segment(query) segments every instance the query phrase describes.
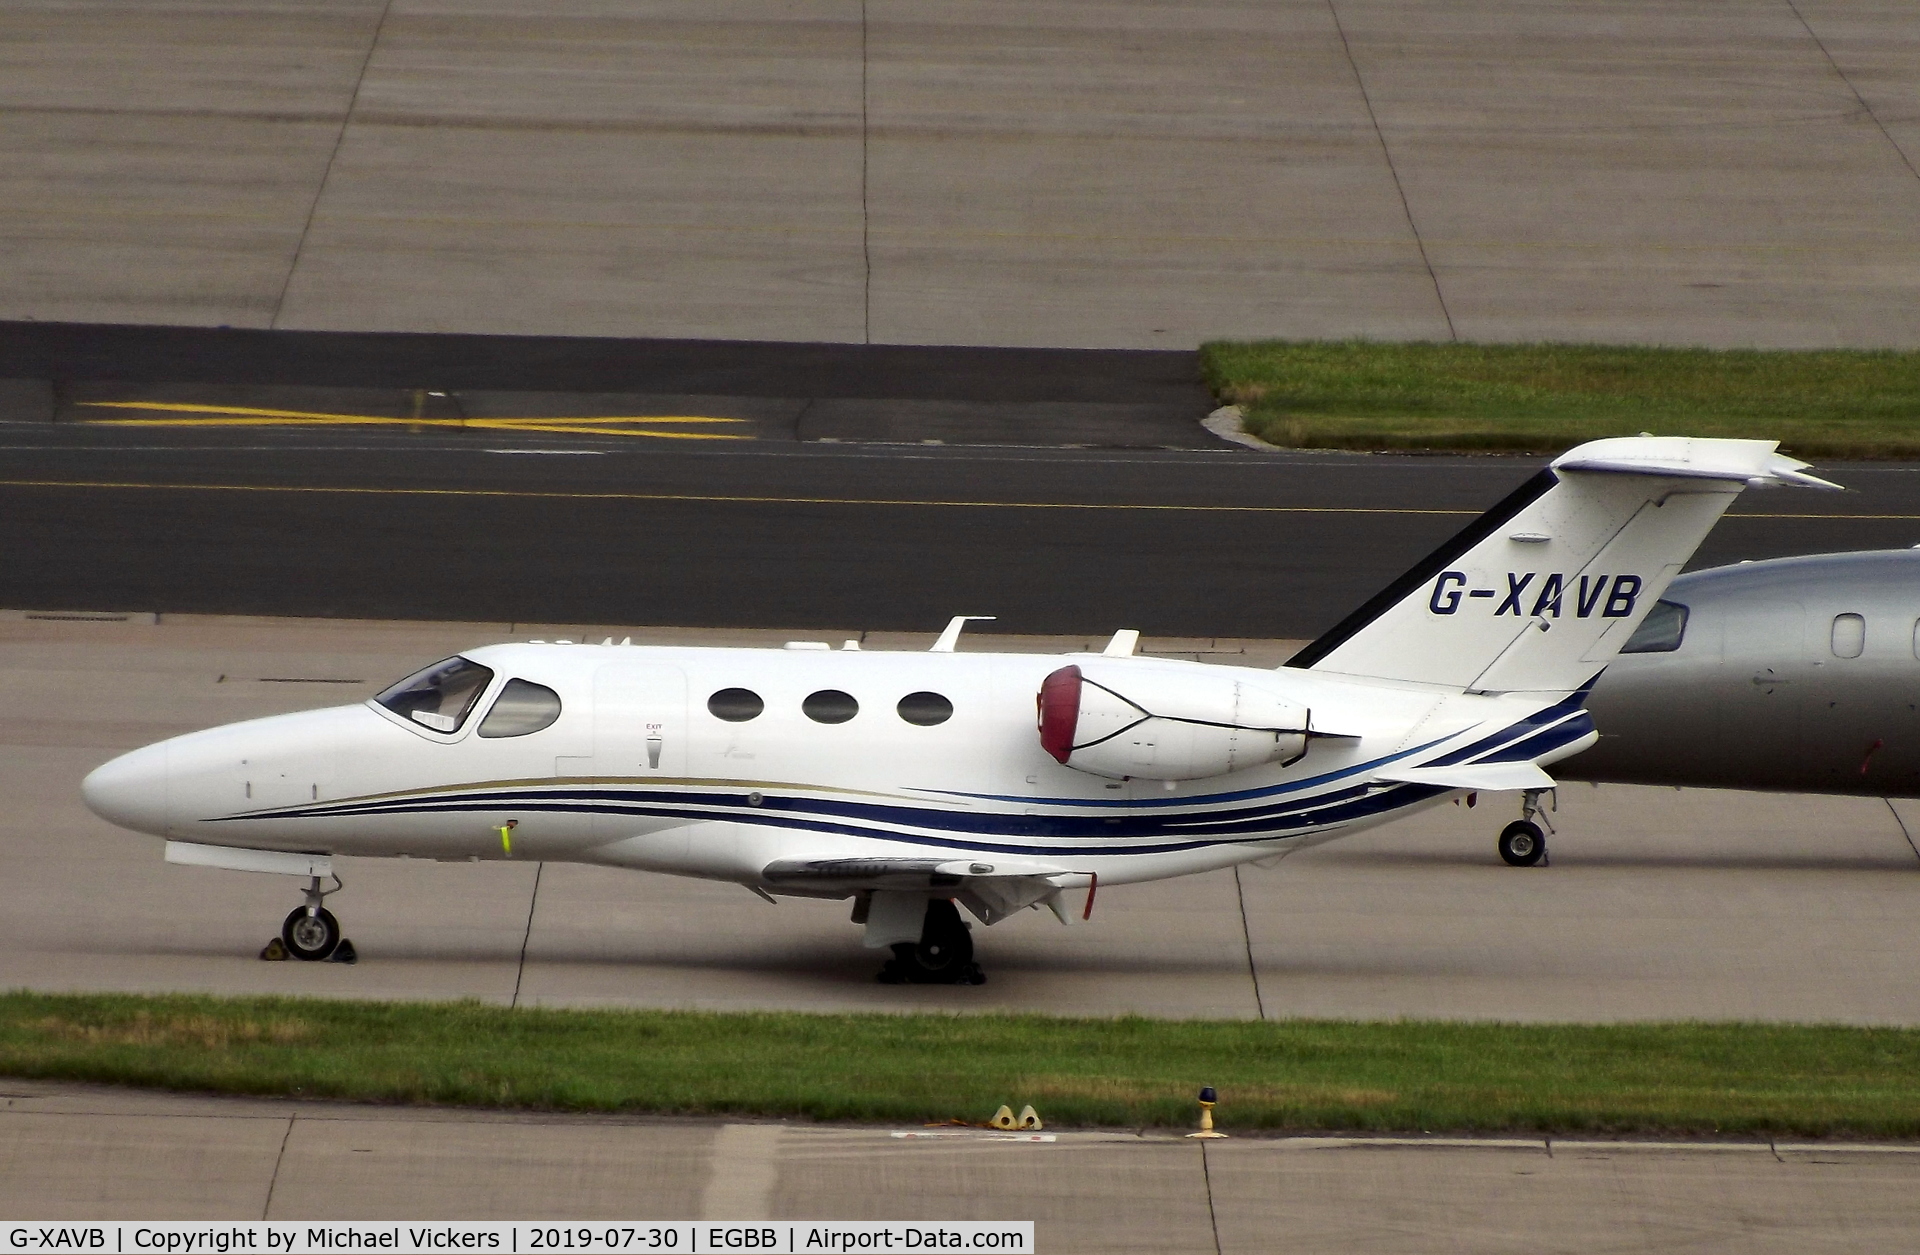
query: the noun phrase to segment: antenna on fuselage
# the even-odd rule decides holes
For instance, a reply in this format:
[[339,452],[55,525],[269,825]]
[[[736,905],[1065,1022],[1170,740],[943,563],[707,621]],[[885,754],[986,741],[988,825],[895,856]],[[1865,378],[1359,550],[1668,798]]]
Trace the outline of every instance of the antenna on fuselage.
[[974,621],[994,621],[998,616],[964,615],[953,617],[930,648],[929,652],[955,652],[958,641],[967,623]]

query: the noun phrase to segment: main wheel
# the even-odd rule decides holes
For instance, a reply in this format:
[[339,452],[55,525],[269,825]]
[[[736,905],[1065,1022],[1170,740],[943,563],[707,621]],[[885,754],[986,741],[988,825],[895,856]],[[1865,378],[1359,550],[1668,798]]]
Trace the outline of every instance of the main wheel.
[[973,948],[970,934],[952,901],[937,899],[929,902],[921,939],[916,943],[897,943],[892,948],[895,956],[880,978],[887,983],[946,984],[981,983],[977,966],[973,963]]
[[303,905],[291,912],[284,922],[281,936],[286,948],[293,957],[305,961],[321,961],[327,959],[340,944],[341,930],[334,916],[325,907],[310,915]]
[[1538,826],[1528,821],[1522,820],[1510,824],[1501,831],[1498,841],[1499,855],[1509,866],[1527,867],[1536,865],[1544,855],[1546,846],[1543,832]]

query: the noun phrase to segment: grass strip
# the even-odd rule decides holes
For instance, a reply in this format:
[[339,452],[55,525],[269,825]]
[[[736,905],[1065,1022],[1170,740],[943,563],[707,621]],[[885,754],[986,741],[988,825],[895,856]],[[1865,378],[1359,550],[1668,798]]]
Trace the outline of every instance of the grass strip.
[[1920,1030],[1730,1023],[1571,1025],[1423,1022],[1093,1020],[1009,1015],[834,1015],[652,1011],[511,1010],[475,1002],[421,1004],[192,996],[12,994],[0,995],[0,1074],[221,1093],[589,1112],[723,1113],[839,1121],[983,1121],[999,1104],[1034,1104],[1052,1126],[1150,1127],[1190,1124],[1199,1085],[1217,1086],[1227,1129],[1920,1136]]
[[1366,341],[1218,341],[1201,348],[1203,377],[1223,403],[1241,405],[1249,431],[1274,444],[1298,448],[1559,452],[1588,439],[1639,434],[1775,438],[1801,458],[1887,459],[1920,457],[1920,352],[1841,350],[1723,350],[1570,344],[1389,343]]

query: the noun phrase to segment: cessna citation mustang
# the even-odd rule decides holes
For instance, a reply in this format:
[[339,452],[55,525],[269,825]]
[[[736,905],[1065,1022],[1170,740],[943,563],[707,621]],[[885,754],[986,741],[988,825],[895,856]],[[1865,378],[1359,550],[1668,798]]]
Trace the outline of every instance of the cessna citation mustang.
[[1265,670],[1133,657],[1137,632],[1119,632],[1103,653],[1055,656],[954,652],[964,620],[955,620],[928,653],[833,651],[823,644],[747,650],[518,642],[475,649],[410,676],[365,704],[255,720],[171,739],[107,762],[84,781],[89,807],[116,824],[166,838],[172,862],[299,875],[311,885],[281,933],[296,958],[323,960],[340,944],[340,926],[323,904],[334,855],[574,861],[736,882],[757,893],[851,900],[868,947],[893,949],[882,980],[940,983],[982,980],[957,902],[988,926],[1028,907],[1091,915],[1096,890],[1274,858],[1475,791],[1521,791],[1524,819],[1508,827],[1502,847],[1524,860],[1543,839],[1526,817],[1553,781],[1542,768],[1594,743],[1586,693],[1734,497],[1748,484],[1830,487],[1764,441],[1648,437],[1600,440],[1572,449],[1282,668]]

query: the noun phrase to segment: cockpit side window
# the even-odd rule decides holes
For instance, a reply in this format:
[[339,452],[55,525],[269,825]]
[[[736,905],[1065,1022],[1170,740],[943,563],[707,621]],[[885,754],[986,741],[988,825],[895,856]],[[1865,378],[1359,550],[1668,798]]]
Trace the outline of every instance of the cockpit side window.
[[463,725],[479,697],[493,678],[493,670],[456,655],[405,679],[378,695],[374,700],[387,709],[426,728],[443,733],[453,733]]
[[1620,650],[1621,654],[1672,652],[1679,648],[1684,637],[1689,614],[1688,606],[1661,599],[1655,606],[1629,640]]
[[477,735],[483,738],[503,738],[527,735],[550,726],[558,719],[562,708],[559,696],[553,689],[518,678],[509,680],[478,728]]

